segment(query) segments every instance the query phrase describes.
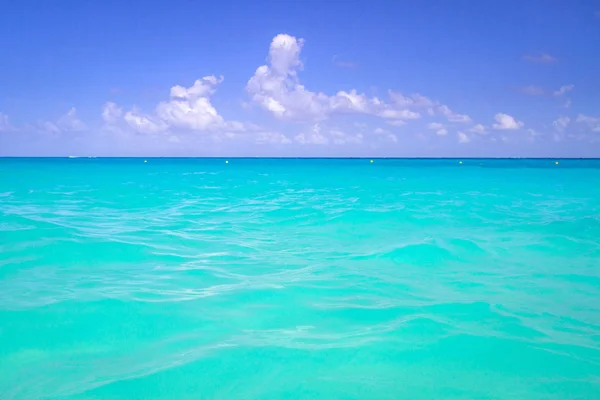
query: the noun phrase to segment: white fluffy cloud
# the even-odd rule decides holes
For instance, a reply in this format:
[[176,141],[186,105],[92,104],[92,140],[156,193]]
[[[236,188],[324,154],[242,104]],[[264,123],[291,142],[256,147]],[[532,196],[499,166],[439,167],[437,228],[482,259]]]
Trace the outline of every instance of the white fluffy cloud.
[[496,123],[492,125],[494,129],[503,130],[514,130],[519,129],[524,126],[524,122],[518,121],[513,117],[507,114],[501,113],[495,114]]
[[400,110],[389,108],[383,108],[378,114],[380,117],[388,119],[398,120],[413,119],[417,119],[422,116],[417,112],[412,111],[404,109]]
[[390,124],[398,126],[404,124],[406,120],[421,118],[422,114],[417,109],[423,109],[431,115],[439,114],[445,116],[450,122],[468,122],[472,120],[467,115],[455,113],[447,107],[418,94],[406,96],[398,92],[388,91],[390,102],[385,102],[376,97],[369,97],[355,90],[339,91],[333,96],[308,90],[300,82],[298,73],[303,67],[300,56],[304,41],[286,34],[279,34],[272,40],[266,65],[259,66],[246,85],[246,89],[252,101],[279,119],[302,121],[321,121],[333,114],[351,113],[375,116],[389,120]]
[[111,102],[107,102],[104,106],[103,108],[102,115],[103,120],[107,123],[115,123],[122,114],[122,109],[118,107],[115,103]]
[[151,117],[153,116],[144,115],[135,108],[133,110],[128,112],[124,115],[124,119],[131,128],[137,132],[147,134],[154,134],[163,132],[167,130],[168,126],[162,121],[156,118]]
[[[328,96],[321,93],[316,93],[306,90],[298,81],[296,72],[302,68],[302,63],[299,58],[301,49],[304,41],[285,34],[280,34],[273,39],[269,49],[268,65],[260,66],[248,82],[246,88],[253,101],[280,119],[324,119],[328,111]],[[340,97],[340,103],[352,105],[358,103],[359,108],[362,97],[349,95]]]
[[216,86],[223,81],[223,77],[208,76],[196,81],[189,89],[178,85],[171,88],[170,96],[172,100],[165,102],[160,102],[156,109],[156,113],[161,120],[168,125],[173,127],[199,131],[206,130],[213,128],[223,127],[224,121],[210,102],[210,97],[214,92]]
[[559,131],[564,131],[571,121],[570,117],[565,116],[561,116],[553,122],[553,126]]
[[[225,121],[211,103],[210,98],[215,91],[217,86],[223,81],[223,77],[207,76],[195,81],[193,85],[187,88],[179,85],[173,86],[170,91],[170,100],[161,102],[157,105],[153,114],[144,114],[135,108],[125,113],[122,119],[136,132],[151,134],[166,132],[172,129],[179,129],[189,131],[220,131],[237,132],[255,128],[251,125],[247,125],[236,121]],[[106,103],[103,112],[103,118],[108,123],[116,123],[123,112],[115,103]]]

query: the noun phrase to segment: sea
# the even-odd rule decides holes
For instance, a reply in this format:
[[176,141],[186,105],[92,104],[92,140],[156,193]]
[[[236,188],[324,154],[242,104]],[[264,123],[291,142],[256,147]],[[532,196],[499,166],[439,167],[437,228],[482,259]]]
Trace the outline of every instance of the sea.
[[600,160],[546,159],[430,159],[0,158],[0,399],[114,400],[119,399],[373,399],[495,399],[534,400],[600,399]]

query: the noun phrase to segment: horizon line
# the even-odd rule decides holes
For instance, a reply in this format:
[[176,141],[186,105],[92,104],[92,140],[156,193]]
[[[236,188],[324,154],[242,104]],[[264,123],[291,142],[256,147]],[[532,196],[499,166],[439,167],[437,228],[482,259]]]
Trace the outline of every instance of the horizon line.
[[600,157],[474,157],[470,156],[466,157],[453,156],[451,157],[407,157],[357,156],[340,157],[330,156],[0,156],[0,159],[307,159],[338,160],[350,160],[354,159],[359,160],[461,160],[476,160],[480,159],[497,160],[600,160]]

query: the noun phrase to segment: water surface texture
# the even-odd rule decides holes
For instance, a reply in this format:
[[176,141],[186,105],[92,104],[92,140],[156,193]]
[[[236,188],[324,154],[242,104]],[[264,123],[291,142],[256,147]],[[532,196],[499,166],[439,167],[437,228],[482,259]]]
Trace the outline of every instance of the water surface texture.
[[600,399],[600,160],[471,160],[330,160],[160,159],[48,159],[0,159],[0,399],[510,399]]

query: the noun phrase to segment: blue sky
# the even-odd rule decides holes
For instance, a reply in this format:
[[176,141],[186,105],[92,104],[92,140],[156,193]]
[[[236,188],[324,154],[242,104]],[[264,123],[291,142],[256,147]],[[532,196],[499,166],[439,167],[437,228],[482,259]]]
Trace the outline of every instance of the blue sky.
[[0,155],[163,156],[348,156],[599,157],[600,149],[600,1],[396,1],[198,2],[189,0],[151,1],[0,1]]

